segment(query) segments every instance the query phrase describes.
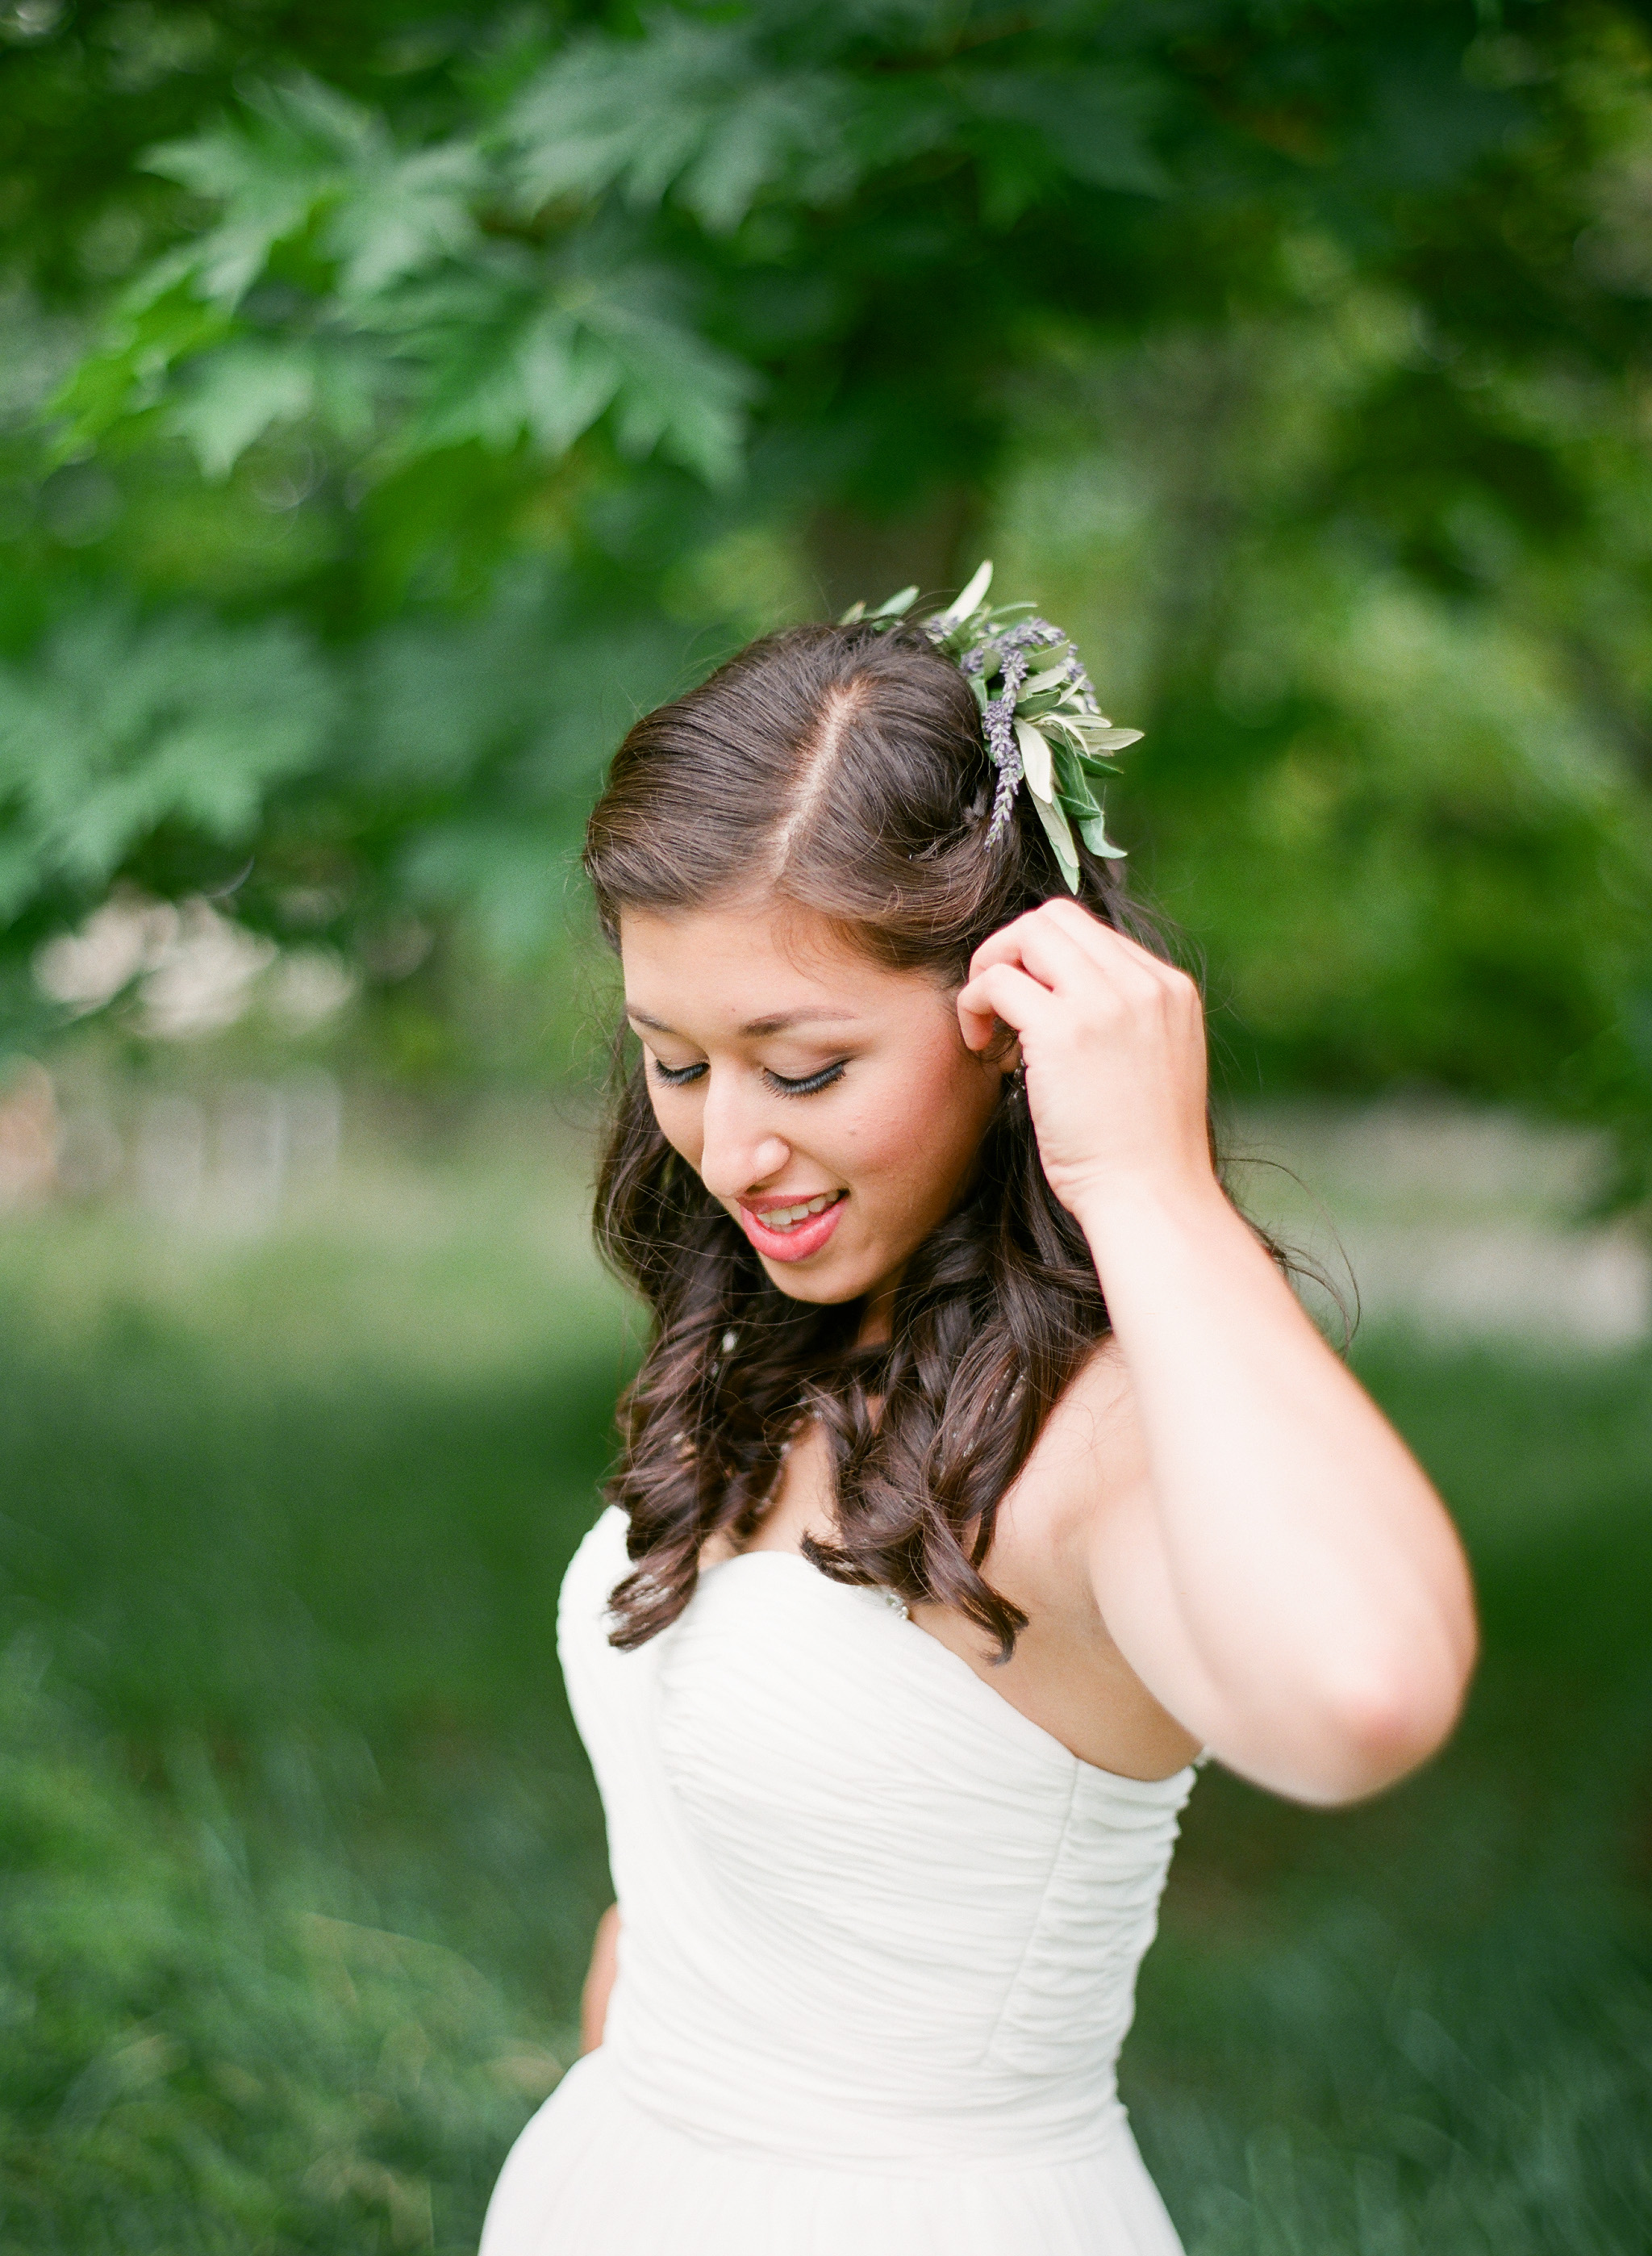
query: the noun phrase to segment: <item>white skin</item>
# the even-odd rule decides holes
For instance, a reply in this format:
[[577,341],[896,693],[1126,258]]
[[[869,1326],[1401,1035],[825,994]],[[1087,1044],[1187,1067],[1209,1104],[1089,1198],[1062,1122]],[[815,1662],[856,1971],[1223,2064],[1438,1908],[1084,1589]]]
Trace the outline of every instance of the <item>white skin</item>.
[[[913,1622],[965,1658],[993,1688],[1092,1765],[1134,1778],[1166,1776],[1203,1747],[1247,1780],[1302,1802],[1332,1806],[1374,1794],[1429,1758],[1454,1724],[1475,1654],[1473,1598],[1462,1552],[1440,1500],[1395,1433],[1316,1329],[1214,1176],[1206,1137],[1206,1034],[1194,984],[1069,900],[1051,901],[988,938],[960,991],[879,964],[811,913],[759,899],[671,916],[625,914],[620,930],[628,1011],[643,1040],[661,1131],[732,1214],[847,1193],[837,1229],[817,1255],[763,1266],[781,1290],[816,1302],[868,1298],[868,1336],[875,1336],[905,1260],[960,1196],[1005,1072],[1020,1059],[1044,1174],[1088,1240],[1114,1327],[1065,1392],[1001,1509],[984,1573],[1030,1618],[1008,1664],[967,1620],[937,1604],[915,1606]],[[807,1435],[795,1446],[754,1547],[797,1549],[805,1533],[831,1535],[833,1503],[823,1444]],[[585,1999],[585,2041],[600,2043],[618,1929],[613,1911],[601,1928]],[[807,1096],[782,1087],[842,1069]]]

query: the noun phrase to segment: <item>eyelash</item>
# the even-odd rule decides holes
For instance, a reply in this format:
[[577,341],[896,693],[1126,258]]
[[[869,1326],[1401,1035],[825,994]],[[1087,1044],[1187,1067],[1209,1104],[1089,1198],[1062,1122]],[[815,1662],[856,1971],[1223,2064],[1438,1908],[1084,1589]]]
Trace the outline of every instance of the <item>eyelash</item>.
[[763,1077],[777,1093],[790,1096],[801,1096],[817,1093],[841,1078],[847,1068],[847,1061],[840,1061],[801,1080],[790,1080],[766,1071]]
[[[847,1061],[840,1061],[812,1075],[793,1081],[765,1070],[763,1078],[775,1093],[787,1096],[803,1096],[815,1094],[840,1080],[846,1069]],[[706,1068],[701,1062],[672,1070],[656,1059],[652,1067],[657,1078],[668,1088],[684,1087],[699,1079]]]

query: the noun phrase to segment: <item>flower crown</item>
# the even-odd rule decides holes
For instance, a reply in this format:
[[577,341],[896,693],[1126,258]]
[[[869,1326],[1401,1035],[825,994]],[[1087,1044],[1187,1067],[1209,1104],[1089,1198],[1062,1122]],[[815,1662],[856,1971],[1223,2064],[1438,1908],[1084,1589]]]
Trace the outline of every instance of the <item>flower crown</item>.
[[[1079,871],[1073,830],[1093,855],[1121,859],[1124,850],[1107,839],[1094,779],[1119,772],[1108,755],[1140,740],[1142,730],[1114,727],[1101,711],[1089,677],[1069,638],[1023,603],[993,606],[987,600],[994,568],[988,560],[949,607],[917,625],[938,651],[953,659],[968,680],[981,711],[986,749],[998,772],[988,839],[995,839],[1009,825],[1016,789],[1024,781],[1070,891],[1079,892]],[[839,623],[884,631],[902,621],[919,594],[914,585],[868,612],[863,602],[854,604]]]

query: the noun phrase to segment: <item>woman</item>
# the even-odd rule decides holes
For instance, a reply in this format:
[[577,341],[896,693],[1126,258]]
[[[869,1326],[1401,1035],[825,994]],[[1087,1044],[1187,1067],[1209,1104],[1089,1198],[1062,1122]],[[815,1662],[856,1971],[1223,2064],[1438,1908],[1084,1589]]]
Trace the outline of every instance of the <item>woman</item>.
[[1441,1505],[1402,1445],[1301,1311],[1273,1255],[1227,1201],[1213,1163],[1199,994],[1149,943],[1126,903],[1093,786],[1120,743],[1058,631],[986,604],[985,571],[946,613],[914,627],[904,607],[764,638],[629,732],[590,824],[586,859],[643,1054],[621,1096],[598,1190],[601,1240],[655,1314],[608,1507],[566,1576],[559,1635],[571,1697],[604,1795],[618,1901],[601,1930],[587,1996],[587,2053],[516,2146],[489,2208],[483,2256],[1172,2256],[1178,2244],[1125,2124],[1113,2076],[1177,1824],[1202,1751],[1280,1794],[1329,1805],[1374,1793],[1428,1757],[1452,1726],[1473,1657],[1472,1598]]

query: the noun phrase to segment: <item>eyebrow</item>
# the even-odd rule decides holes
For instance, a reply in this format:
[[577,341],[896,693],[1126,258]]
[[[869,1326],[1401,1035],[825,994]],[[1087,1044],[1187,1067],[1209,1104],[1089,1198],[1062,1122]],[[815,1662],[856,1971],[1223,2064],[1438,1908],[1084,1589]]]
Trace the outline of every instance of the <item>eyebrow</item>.
[[[791,1030],[802,1024],[848,1021],[859,1016],[853,1011],[822,1008],[778,1012],[747,1022],[737,1030],[742,1038],[763,1038]],[[676,1030],[641,1009],[627,1004],[627,1015],[632,1021],[658,1033],[675,1033]]]

